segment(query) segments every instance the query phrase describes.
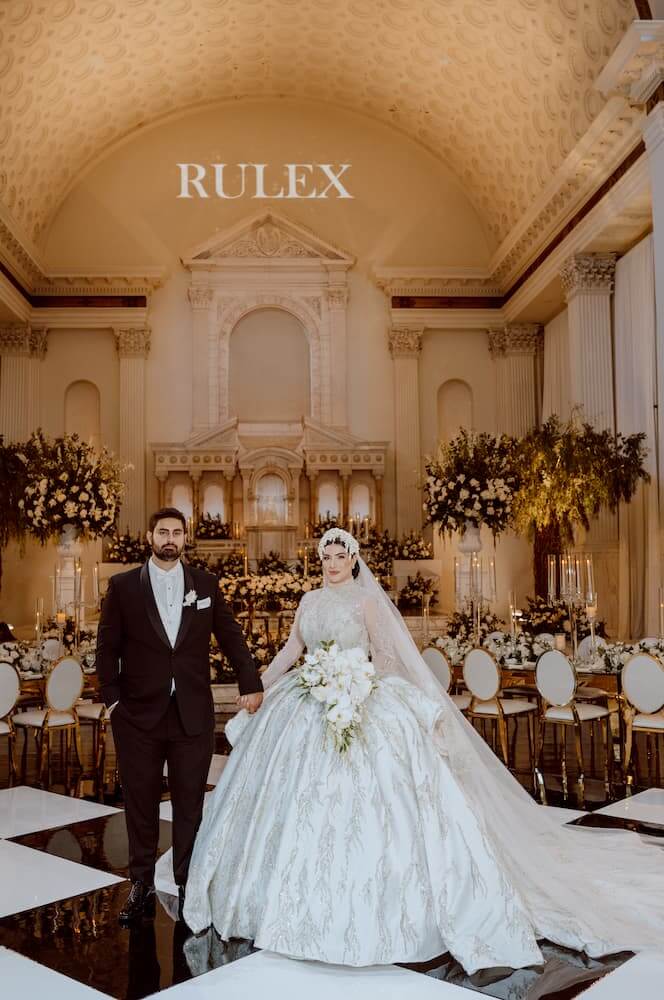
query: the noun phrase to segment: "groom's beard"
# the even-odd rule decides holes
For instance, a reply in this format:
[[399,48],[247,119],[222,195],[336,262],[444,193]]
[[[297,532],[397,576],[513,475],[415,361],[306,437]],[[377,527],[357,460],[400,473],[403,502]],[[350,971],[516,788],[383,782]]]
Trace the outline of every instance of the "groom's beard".
[[185,546],[179,547],[174,543],[168,542],[160,546],[153,542],[152,547],[152,553],[159,559],[165,562],[175,562],[182,554]]

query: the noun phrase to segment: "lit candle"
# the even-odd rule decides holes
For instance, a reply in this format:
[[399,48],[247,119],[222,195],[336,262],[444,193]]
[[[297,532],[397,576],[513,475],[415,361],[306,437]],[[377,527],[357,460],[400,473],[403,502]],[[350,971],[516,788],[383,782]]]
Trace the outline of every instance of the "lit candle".
[[496,571],[495,558],[491,557],[489,561],[489,600],[495,601],[497,592],[496,583]]
[[461,570],[459,556],[454,556],[454,574],[455,596],[457,605],[460,605],[461,601]]
[[581,559],[577,555],[574,559],[574,596],[576,600],[580,601],[582,594],[582,576]]
[[548,567],[548,582],[547,595],[549,604],[554,604],[556,597],[556,555],[550,555],[547,557]]
[[62,605],[62,585],[60,567],[56,565],[55,572],[55,611],[58,611]]
[[307,520],[305,523],[305,539],[309,539],[311,530],[310,522]]
[[97,562],[93,568],[93,598],[96,605],[99,601],[99,565]]
[[304,576],[308,578],[309,572],[309,553],[308,548],[305,548],[304,553]]
[[58,611],[56,614],[56,623],[58,626],[62,625],[63,627],[66,623],[66,615],[65,611]]
[[243,573],[245,577],[249,575],[248,570],[248,554],[246,545],[243,550]]
[[194,526],[193,517],[189,517],[187,520],[187,540],[192,543],[194,539]]
[[595,594],[593,560],[591,556],[586,556],[586,591],[588,603],[592,603],[590,597]]
[[509,602],[510,624],[510,630],[513,636],[515,633],[515,625],[516,599],[516,595],[514,590],[509,590]]

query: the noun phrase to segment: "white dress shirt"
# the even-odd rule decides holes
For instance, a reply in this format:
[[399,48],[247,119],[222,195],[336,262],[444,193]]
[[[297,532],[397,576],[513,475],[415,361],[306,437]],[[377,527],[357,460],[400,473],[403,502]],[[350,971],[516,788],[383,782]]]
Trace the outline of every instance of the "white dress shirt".
[[[152,588],[160,618],[172,647],[174,648],[180,626],[182,616],[184,596],[184,573],[181,560],[171,570],[164,570],[157,566],[151,558],[148,563],[148,569]],[[171,689],[172,694],[175,690],[175,682],[173,678]]]

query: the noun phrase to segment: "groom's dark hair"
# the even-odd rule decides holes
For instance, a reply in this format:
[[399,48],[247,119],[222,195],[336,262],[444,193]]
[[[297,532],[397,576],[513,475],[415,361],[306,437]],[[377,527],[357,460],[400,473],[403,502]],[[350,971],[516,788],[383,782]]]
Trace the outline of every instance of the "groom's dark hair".
[[153,533],[157,523],[161,520],[170,518],[179,520],[182,524],[183,528],[186,532],[187,526],[186,519],[183,513],[179,510],[173,507],[165,507],[158,510],[152,514],[149,520],[149,531]]

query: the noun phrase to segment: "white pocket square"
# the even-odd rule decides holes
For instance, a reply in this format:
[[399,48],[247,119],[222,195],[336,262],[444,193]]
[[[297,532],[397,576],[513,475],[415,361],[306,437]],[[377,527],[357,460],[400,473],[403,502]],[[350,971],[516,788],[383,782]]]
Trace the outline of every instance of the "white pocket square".
[[197,610],[202,610],[207,608],[211,606],[211,597],[206,597],[206,598],[198,600],[196,604]]

